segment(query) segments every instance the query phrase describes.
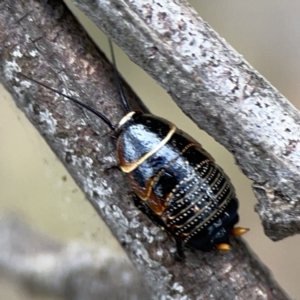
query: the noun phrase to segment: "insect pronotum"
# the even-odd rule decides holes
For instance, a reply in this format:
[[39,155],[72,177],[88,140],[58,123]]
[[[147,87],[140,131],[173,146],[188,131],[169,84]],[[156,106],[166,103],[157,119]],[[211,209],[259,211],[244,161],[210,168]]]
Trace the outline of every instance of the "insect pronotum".
[[88,110],[100,118],[113,131],[116,138],[118,162],[121,170],[127,175],[129,183],[134,193],[134,204],[157,225],[173,236],[176,242],[179,257],[183,257],[183,246],[209,252],[214,248],[224,251],[231,249],[229,242],[230,235],[239,236],[247,232],[248,228],[234,227],[238,220],[238,201],[233,187],[229,179],[220,167],[215,163],[213,158],[204,150],[200,144],[169,121],[153,115],[131,110],[120,85],[118,75],[113,48],[110,41],[110,47],[120,98],[127,113],[117,125],[112,124],[109,119],[99,112],[83,103],[23,74],[24,77],[72,101],[78,105]]

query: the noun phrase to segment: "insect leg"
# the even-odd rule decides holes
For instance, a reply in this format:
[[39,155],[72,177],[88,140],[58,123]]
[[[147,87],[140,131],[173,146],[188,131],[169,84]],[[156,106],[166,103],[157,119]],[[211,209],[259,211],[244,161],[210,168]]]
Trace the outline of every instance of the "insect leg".
[[[143,213],[155,224],[163,230],[173,237],[174,237],[160,217],[155,215],[145,203],[144,201],[140,199],[137,195],[133,194],[133,200],[136,207]],[[182,241],[175,239],[177,251],[175,255],[175,259],[179,261],[182,261],[185,257],[183,249],[183,245]]]
[[144,201],[139,198],[136,194],[133,194],[133,200],[136,207],[141,211],[153,222],[163,230],[167,231],[168,233],[168,229],[164,223],[159,217],[155,215],[145,203]]

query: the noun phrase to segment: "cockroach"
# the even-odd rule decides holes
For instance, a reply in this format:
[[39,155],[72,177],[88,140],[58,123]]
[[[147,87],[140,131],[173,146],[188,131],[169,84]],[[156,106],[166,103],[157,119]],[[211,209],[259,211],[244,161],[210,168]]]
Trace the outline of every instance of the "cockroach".
[[120,97],[127,114],[121,119],[118,125],[114,125],[101,113],[81,102],[23,74],[26,78],[68,99],[99,117],[114,133],[116,140],[117,156],[120,169],[127,175],[128,181],[134,193],[134,204],[157,225],[171,235],[176,241],[178,257],[183,258],[183,246],[194,249],[205,251],[210,251],[215,248],[222,251],[231,250],[229,239],[230,235],[239,236],[247,232],[248,228],[234,227],[239,219],[238,212],[238,202],[233,185],[225,173],[215,162],[211,155],[207,153],[197,141],[179,129],[169,121],[154,115],[131,110],[119,81],[118,73],[113,48],[110,41],[111,54]]

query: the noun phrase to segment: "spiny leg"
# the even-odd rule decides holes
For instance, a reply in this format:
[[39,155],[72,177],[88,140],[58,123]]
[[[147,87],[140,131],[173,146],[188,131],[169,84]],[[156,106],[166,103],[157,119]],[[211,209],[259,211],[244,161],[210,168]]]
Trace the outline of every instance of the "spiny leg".
[[[163,230],[165,231],[172,236],[172,234],[169,230],[169,229],[161,219],[151,211],[149,207],[146,205],[144,201],[140,199],[137,195],[134,194],[133,197],[134,203],[136,207],[140,210],[154,223]],[[175,259],[178,261],[182,261],[185,257],[183,249],[183,244],[180,240],[175,240],[176,242],[176,247],[177,251],[175,255]]]
[[182,241],[176,240],[176,248],[177,250],[175,256],[175,260],[179,261],[183,261],[185,259],[185,255],[183,249],[183,245]]

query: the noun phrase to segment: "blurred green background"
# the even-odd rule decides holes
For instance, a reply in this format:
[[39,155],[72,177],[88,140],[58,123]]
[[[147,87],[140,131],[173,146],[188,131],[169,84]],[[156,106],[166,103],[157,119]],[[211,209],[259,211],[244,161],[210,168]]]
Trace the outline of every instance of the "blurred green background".
[[[46,234],[64,242],[72,240],[83,240],[87,243],[96,243],[110,247],[125,257],[124,253],[67,172],[34,128],[17,108],[7,92],[1,88],[0,105],[0,132],[1,140],[0,163],[0,188],[1,192],[0,213],[16,212],[26,217],[26,221]],[[244,1],[196,0],[190,2],[198,11],[201,17],[206,21],[283,94],[298,108],[300,108],[300,83],[300,1],[260,0]],[[300,287],[298,283],[300,276],[300,260],[299,255],[300,237],[297,236],[275,243],[265,237],[258,216],[254,212],[255,199],[250,186],[251,182],[238,170],[230,153],[190,122],[172,102],[168,95],[148,76],[128,59],[124,53],[117,49],[118,69],[154,114],[162,116],[176,123],[178,127],[191,134],[211,153],[233,181],[240,201],[240,225],[251,228],[245,239],[260,258],[271,270],[282,287],[295,299],[300,299]],[[87,19],[79,12],[75,10],[78,17],[102,49],[108,54],[107,38]],[[1,299],[26,299],[24,295],[20,298],[13,289],[7,288]]]

